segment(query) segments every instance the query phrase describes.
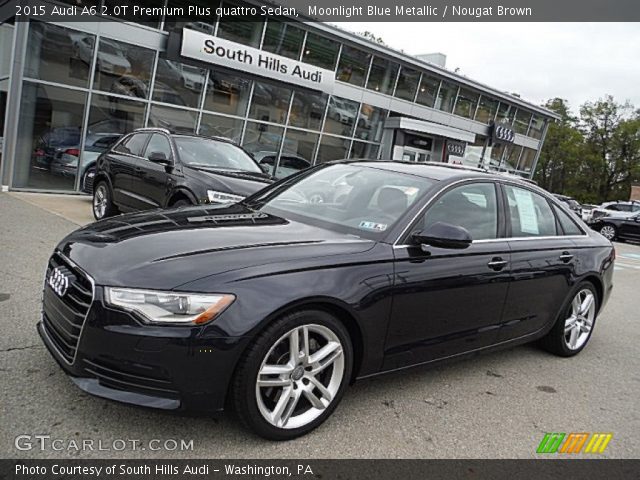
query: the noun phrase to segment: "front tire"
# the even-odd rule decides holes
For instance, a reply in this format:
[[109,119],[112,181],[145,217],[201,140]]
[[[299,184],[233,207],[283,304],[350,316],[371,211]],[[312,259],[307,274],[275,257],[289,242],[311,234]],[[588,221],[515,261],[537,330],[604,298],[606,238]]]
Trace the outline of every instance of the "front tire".
[[244,424],[260,436],[272,440],[289,440],[310,432],[324,422],[332,413],[340,401],[349,382],[353,363],[353,350],[347,330],[335,317],[325,311],[307,310],[285,315],[262,332],[248,348],[236,371],[233,383],[233,398],[236,411]]
[[605,224],[599,229],[599,233],[604,236],[607,240],[612,241],[616,239],[617,237],[617,230],[615,226],[610,224]]
[[551,331],[541,340],[541,344],[546,350],[559,356],[568,357],[576,355],[585,348],[593,332],[599,307],[598,295],[592,283],[586,281],[581,283],[574,289]]
[[98,182],[93,191],[92,209],[95,220],[101,220],[115,215],[119,213],[117,208],[113,202],[112,192],[110,187],[106,181],[103,180]]
[[183,207],[190,206],[194,205],[188,200],[184,199],[179,199],[171,204],[171,208],[178,208]]

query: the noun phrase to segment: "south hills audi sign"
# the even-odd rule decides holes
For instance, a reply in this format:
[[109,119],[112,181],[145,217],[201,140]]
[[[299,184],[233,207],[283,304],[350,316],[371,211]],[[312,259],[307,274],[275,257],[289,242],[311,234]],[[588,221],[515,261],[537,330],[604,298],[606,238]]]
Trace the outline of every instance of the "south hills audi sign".
[[335,72],[330,70],[320,68],[281,56],[268,53],[261,50],[185,28],[182,33],[181,56],[208,63],[217,65],[300,86],[329,93],[333,91]]

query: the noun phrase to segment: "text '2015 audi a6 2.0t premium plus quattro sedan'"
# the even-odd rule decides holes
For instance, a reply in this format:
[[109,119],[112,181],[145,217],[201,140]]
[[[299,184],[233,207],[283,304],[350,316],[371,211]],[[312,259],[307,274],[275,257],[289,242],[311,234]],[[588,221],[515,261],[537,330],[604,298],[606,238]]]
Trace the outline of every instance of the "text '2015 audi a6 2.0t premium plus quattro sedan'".
[[[243,421],[258,434],[271,439],[288,439],[304,434],[321,424],[335,409],[349,383],[360,378],[474,352],[538,340],[548,350],[565,358],[581,352],[591,337],[598,315],[610,294],[615,253],[610,242],[587,227],[553,196],[526,182],[483,172],[443,166],[379,161],[341,162],[319,165],[274,184],[239,203],[228,206],[198,206],[125,215],[95,223],[70,234],[57,247],[50,260],[44,288],[43,313],[38,329],[47,347],[78,387],[92,394],[133,404],[175,410],[187,409],[214,412],[233,405]],[[323,202],[309,200],[310,193],[324,191]]]

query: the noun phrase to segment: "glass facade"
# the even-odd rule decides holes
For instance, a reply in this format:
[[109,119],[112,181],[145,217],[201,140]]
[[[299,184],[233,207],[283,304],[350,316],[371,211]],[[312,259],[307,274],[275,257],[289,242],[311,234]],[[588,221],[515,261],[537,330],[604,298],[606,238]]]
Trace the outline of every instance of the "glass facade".
[[[57,25],[34,21],[23,26],[27,29],[20,111],[10,184],[14,188],[57,190],[78,190],[83,172],[117,137],[138,127],[152,126],[229,138],[266,160],[262,163],[278,177],[295,172],[299,167],[342,158],[376,158],[380,154],[384,125],[389,115],[399,115],[378,106],[216,67],[180,61],[159,50],[83,31],[82,24]],[[121,28],[130,28],[132,40],[137,30],[171,32],[185,27],[333,71],[336,81],[421,105],[486,125],[494,120],[510,123],[517,132],[539,141],[548,120],[545,116],[475,90],[431,70],[396,60],[373,43],[370,48],[324,33],[317,33],[308,25],[271,19],[237,21],[207,17],[178,19],[127,19]],[[464,163],[477,164],[484,157],[484,164],[530,174],[538,150],[489,145],[479,134],[475,143],[466,147]],[[4,121],[14,26],[5,24],[0,26],[0,120]],[[211,5],[203,0],[166,0],[166,6]],[[143,6],[158,6],[162,1],[144,0]],[[236,6],[242,3],[225,1],[223,6]]]
[[419,90],[417,95],[416,102],[425,106],[433,108],[435,104],[436,99],[440,85],[440,80],[427,74],[423,74],[422,77]]
[[343,46],[338,64],[336,75],[337,80],[359,86],[363,86],[366,79],[367,72],[371,61],[371,54],[355,48],[347,46]]
[[498,100],[493,100],[483,95],[480,99],[478,105],[477,112],[476,110],[475,120],[482,123],[488,124],[493,121],[498,109]]
[[378,57],[374,57],[371,66],[367,83],[367,88],[385,94],[390,95],[393,91],[399,67],[399,65],[389,60]]
[[413,101],[416,95],[420,78],[420,72],[409,68],[402,67],[398,79],[394,96],[406,100]]

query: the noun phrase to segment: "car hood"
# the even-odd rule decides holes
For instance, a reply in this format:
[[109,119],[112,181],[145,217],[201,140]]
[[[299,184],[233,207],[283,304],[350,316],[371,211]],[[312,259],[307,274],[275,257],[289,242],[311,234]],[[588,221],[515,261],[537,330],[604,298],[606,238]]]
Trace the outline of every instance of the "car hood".
[[216,284],[251,276],[256,269],[271,264],[270,272],[302,268],[328,256],[344,255],[349,256],[373,248],[373,241],[250,210],[240,203],[226,208],[202,206],[123,215],[91,224],[72,233],[59,244],[58,249],[93,278],[97,285],[123,286],[153,289],[178,289],[182,285],[210,276],[217,277]]
[[235,172],[220,170],[206,170],[187,166],[183,166],[183,173],[192,178],[203,182],[212,189],[243,196],[249,196],[267,186],[272,182],[268,175],[260,172]]

